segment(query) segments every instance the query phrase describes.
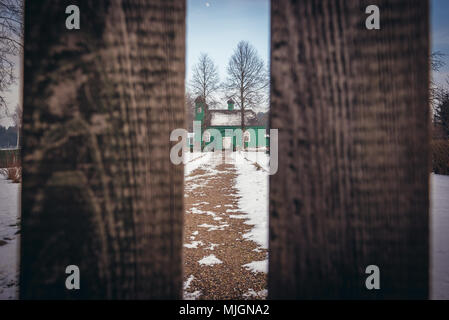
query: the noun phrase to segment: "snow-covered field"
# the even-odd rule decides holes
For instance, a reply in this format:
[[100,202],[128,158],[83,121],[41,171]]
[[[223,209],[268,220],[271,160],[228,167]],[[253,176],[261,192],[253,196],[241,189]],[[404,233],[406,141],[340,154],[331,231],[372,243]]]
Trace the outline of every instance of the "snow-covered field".
[[431,179],[431,240],[431,273],[431,299],[440,299],[449,300],[449,176],[431,174]]
[[194,170],[202,165],[206,163],[209,163],[212,155],[212,153],[193,152],[191,153],[185,153],[184,156],[185,167],[184,168],[184,175],[187,177]]
[[18,230],[19,198],[20,184],[15,183],[5,180],[4,176],[0,174],[0,300],[7,299],[17,299],[18,295],[18,259],[19,241]]

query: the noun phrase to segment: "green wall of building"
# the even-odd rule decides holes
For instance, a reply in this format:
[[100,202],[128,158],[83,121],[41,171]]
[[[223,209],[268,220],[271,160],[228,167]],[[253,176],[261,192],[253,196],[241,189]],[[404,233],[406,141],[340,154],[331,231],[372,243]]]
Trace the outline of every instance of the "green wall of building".
[[[205,132],[209,132],[211,134],[211,138],[209,142],[203,142],[203,148],[214,143],[214,130],[218,130],[222,138],[215,142],[215,149],[223,149],[223,137],[232,137],[232,143],[233,149],[241,147],[241,139],[236,139],[239,135],[240,126],[216,126],[204,127],[205,108],[203,102],[196,102],[195,107],[195,121],[201,121],[201,138],[197,137],[194,138],[195,141],[203,141],[203,139]],[[248,130],[250,137],[249,141],[245,141],[245,148],[265,147],[269,146],[269,138],[266,137],[266,130],[265,126],[245,126],[245,131]],[[193,148],[193,143],[190,143],[190,148]],[[232,110],[228,104],[228,110]]]

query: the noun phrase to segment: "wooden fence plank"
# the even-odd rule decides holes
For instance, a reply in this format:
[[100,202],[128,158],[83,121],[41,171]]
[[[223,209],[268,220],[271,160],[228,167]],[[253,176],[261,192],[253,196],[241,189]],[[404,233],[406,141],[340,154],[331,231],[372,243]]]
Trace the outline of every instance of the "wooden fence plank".
[[[183,171],[182,166],[173,166],[169,160],[170,131],[184,125],[185,13],[185,0],[117,0],[55,1],[26,1],[25,12],[23,159],[23,177],[20,297],[25,299],[46,298],[70,299],[117,298],[181,298],[182,281]],[[81,273],[80,290],[67,290],[65,268],[69,265],[77,265]],[[77,5],[80,10],[80,30],[68,30],[65,26],[67,5]]]
[[[428,227],[428,192],[429,116],[428,97],[429,75],[429,1],[417,0],[374,1],[358,0],[281,0],[271,3],[271,128],[279,128],[279,172],[270,178],[270,236],[269,297],[274,298],[428,298]],[[380,8],[380,30],[367,30],[365,26],[365,8],[372,3]],[[365,267],[376,264],[380,269],[380,290],[367,290],[365,286]]]

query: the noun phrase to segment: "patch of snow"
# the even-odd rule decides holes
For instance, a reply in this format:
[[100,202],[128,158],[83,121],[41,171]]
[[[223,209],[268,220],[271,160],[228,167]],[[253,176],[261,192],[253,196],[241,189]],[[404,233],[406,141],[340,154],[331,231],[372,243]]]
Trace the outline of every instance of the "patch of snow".
[[205,187],[207,185],[207,181],[203,182],[197,183],[190,183],[189,186],[185,186],[184,188],[186,192],[187,191],[191,192],[199,188]]
[[247,215],[229,215],[230,218],[239,219],[246,219],[248,218]]
[[255,289],[250,288],[247,293],[243,294],[243,297],[246,298],[250,298],[254,297],[260,299],[266,299],[268,294],[268,291],[265,289],[262,290],[257,292],[255,291],[253,290]]
[[184,158],[186,162],[184,168],[184,175],[185,177],[189,176],[191,172],[204,164],[210,162],[211,154],[212,153],[198,152],[188,152],[184,154]]
[[445,300],[449,300],[449,213],[449,176],[431,174],[431,217],[430,221],[431,233],[431,286],[432,290],[431,295],[431,299]]
[[183,289],[185,290],[189,288],[191,284],[191,282],[196,278],[192,275],[190,275],[188,279],[184,282]]
[[259,164],[263,169],[264,170],[268,172],[269,170],[269,155],[264,152],[248,152],[242,151],[241,154],[242,158],[252,164],[255,163]]
[[191,234],[194,235],[198,235],[199,232],[197,231],[195,231]]
[[222,261],[218,259],[214,254],[207,256],[197,262],[201,265],[206,265],[211,266],[216,264],[220,264],[223,263]]
[[192,243],[190,244],[184,244],[184,247],[189,248],[198,248],[198,245],[203,245],[203,242],[201,241],[192,241]]
[[242,266],[255,273],[261,272],[265,273],[268,273],[268,259],[260,261],[254,261],[250,263],[244,265]]
[[12,183],[5,179],[3,175],[0,175],[0,239],[4,245],[0,245],[0,300],[11,299],[18,299],[18,283],[19,261],[19,248],[20,238],[16,233],[19,229],[18,225],[19,211],[19,204],[20,184]]
[[193,292],[188,292],[186,291],[190,288],[191,282],[196,278],[192,275],[190,275],[188,279],[184,282],[183,289],[183,299],[186,300],[194,300],[198,299],[201,295],[201,291],[198,290]]
[[[212,157],[213,153],[209,152],[205,152],[206,156],[202,157],[201,156],[201,160],[206,160],[208,161],[203,161],[191,163],[185,166],[190,168],[185,169],[184,180],[185,182],[206,180],[206,178],[209,180],[214,179],[220,172],[214,168],[220,164],[221,158]],[[204,173],[191,176],[190,173],[197,169],[201,169],[205,171]]]
[[207,231],[215,231],[219,230],[220,231],[229,226],[228,224],[214,225],[206,224],[197,225],[200,226],[198,227],[209,228]]
[[[232,154],[235,159],[235,166],[237,170],[236,187],[240,197],[238,201],[240,212],[245,213],[248,220],[243,223],[254,226],[248,233],[244,234],[244,238],[255,242],[264,249],[268,249],[268,175],[266,171],[256,169],[250,162],[243,159],[244,153],[240,152],[236,152]],[[259,152],[258,154],[252,157],[262,158],[269,158],[267,154]],[[267,159],[260,162],[267,162]],[[245,154],[251,154],[249,151]]]
[[193,292],[184,292],[184,300],[195,300],[199,299],[199,298],[202,294],[200,290],[197,290]]
[[209,204],[209,202],[203,202],[205,201],[193,204],[193,206],[199,206],[204,204],[205,205]]
[[214,212],[210,211],[204,211],[199,209],[195,207],[193,207],[189,210],[194,214],[204,214],[209,215],[213,217],[216,217],[216,214]]
[[210,242],[210,246],[205,249],[210,250],[214,250],[215,248],[215,247],[219,246],[219,244],[211,243]]

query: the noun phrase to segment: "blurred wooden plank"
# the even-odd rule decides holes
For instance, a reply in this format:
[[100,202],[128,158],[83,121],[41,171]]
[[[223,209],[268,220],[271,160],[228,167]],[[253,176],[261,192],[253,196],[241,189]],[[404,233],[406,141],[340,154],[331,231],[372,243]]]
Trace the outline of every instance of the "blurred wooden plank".
[[[271,3],[271,128],[279,128],[279,172],[270,178],[270,237],[269,298],[428,298],[429,243],[428,200],[429,110],[428,102],[429,72],[429,1],[415,0],[376,1],[356,0],[300,0],[279,0]],[[373,3],[380,7],[381,30],[366,30],[365,25],[365,8]],[[380,269],[380,290],[367,290],[365,286],[365,267],[376,264]]]
[[[121,0],[55,1],[26,1],[25,16],[23,180],[20,297],[26,299],[47,298],[70,299],[126,298],[139,299],[162,298],[181,298],[182,286],[183,168],[169,162],[170,131],[184,125],[185,15],[185,1],[173,0]],[[65,285],[65,267],[72,264],[79,266],[81,274],[80,290],[66,290]],[[69,5],[78,5],[81,15],[80,30],[67,30],[65,8]]]

